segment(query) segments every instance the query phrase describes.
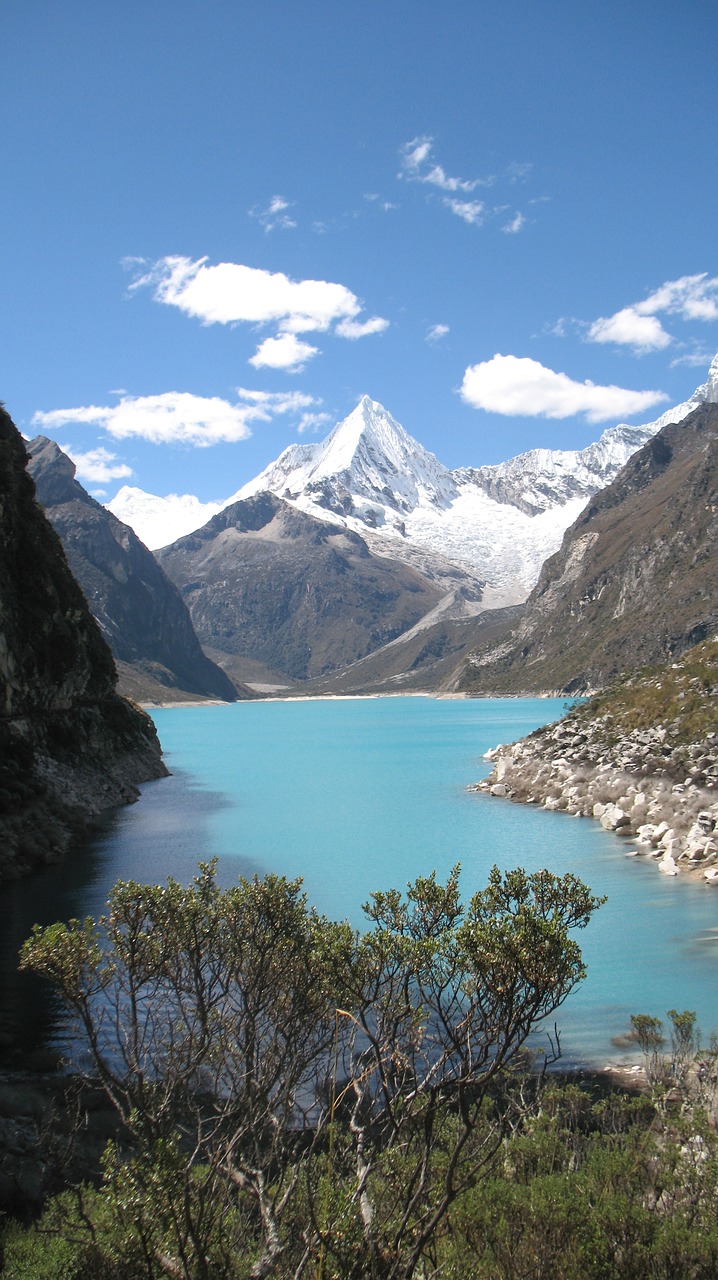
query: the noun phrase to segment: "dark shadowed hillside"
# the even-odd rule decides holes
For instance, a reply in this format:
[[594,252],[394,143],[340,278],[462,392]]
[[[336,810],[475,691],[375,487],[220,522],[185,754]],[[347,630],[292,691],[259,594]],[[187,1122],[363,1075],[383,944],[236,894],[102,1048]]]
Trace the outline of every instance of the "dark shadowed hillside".
[[467,662],[451,685],[469,692],[580,691],[602,687],[625,670],[677,656],[718,629],[718,405],[705,404],[680,423],[667,425],[634,456],[611,485],[594,497],[567,533],[560,551],[546,562],[519,626],[505,640],[482,647]]
[[120,668],[120,690],[140,699],[186,695],[235,700],[238,692],[230,680],[203,652],[182,599],[153,556],[132,531],[86,492],[76,479],[74,463],[51,441],[41,436],[30,442],[28,468],[35,482],[37,497],[62,541],[70,568],[82,589]]
[[27,458],[23,443],[8,414],[0,411],[0,879],[18,874],[58,854],[91,813],[137,798],[136,783],[165,773],[155,729],[148,716],[116,694],[116,671],[111,654],[67,565],[60,541],[35,500],[33,484],[25,469]]
[[272,494],[262,493],[227,507],[201,529],[157,553],[161,566],[180,589],[202,644],[221,659],[236,678],[247,679],[247,659],[293,680],[305,680],[349,665],[413,627],[446,593],[407,565],[371,553],[363,539],[352,531],[327,524],[292,507]]

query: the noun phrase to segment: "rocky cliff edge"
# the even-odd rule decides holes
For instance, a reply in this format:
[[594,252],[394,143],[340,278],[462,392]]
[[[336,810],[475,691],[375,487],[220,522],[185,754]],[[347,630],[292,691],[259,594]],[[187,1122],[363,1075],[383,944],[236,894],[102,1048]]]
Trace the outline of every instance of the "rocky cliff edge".
[[154,725],[145,713],[118,695],[113,658],[67,565],[59,539],[35,501],[33,484],[25,469],[27,457],[21,437],[5,410],[0,411],[0,879],[13,878],[57,857],[95,813],[137,798],[137,783],[166,774]]

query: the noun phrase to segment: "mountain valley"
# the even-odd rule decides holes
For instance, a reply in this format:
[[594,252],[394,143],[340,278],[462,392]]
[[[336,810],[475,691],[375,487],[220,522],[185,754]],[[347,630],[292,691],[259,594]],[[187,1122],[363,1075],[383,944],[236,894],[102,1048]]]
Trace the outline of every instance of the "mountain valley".
[[[367,397],[322,443],[292,445],[205,524],[154,554],[181,593],[205,652],[239,685],[245,684],[256,692],[355,693],[447,688],[467,692],[538,692],[591,687],[614,677],[631,651],[638,660],[653,661],[700,638],[715,624],[710,582],[700,586],[712,553],[707,549],[698,568],[682,563],[682,555],[697,555],[707,530],[698,518],[701,485],[709,485],[713,410],[718,400],[718,356],[692,397],[642,427],[609,427],[597,442],[580,451],[535,450],[498,465],[449,471],[403,430],[383,407]],[[661,510],[679,503],[682,515],[663,529],[652,510],[644,481],[662,475],[655,499]],[[143,500],[125,488],[111,506],[142,527]],[[585,583],[576,565],[595,542],[602,567]],[[643,577],[643,598],[620,559],[636,543],[632,574]],[[620,508],[621,539],[597,530],[617,521]],[[683,588],[666,592],[662,565]],[[682,543],[669,530],[694,527]],[[671,543],[670,562],[652,543]],[[556,662],[536,658],[555,644]],[[603,656],[600,625],[612,632]],[[701,409],[701,431],[689,426]],[[514,642],[524,657],[511,657]]]

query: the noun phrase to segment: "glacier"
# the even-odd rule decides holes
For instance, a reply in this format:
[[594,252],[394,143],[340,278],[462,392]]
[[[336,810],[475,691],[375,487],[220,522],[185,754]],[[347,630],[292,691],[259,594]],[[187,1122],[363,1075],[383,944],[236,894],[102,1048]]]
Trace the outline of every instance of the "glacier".
[[465,612],[523,602],[535,583],[545,559],[559,549],[563,535],[593,494],[611,482],[632,454],[668,422],[679,422],[701,403],[718,403],[718,354],[711,364],[707,381],[686,400],[644,426],[618,425],[605,430],[599,440],[579,451],[535,449],[496,465],[450,470],[405,431],[383,406],[368,396],[320,442],[290,445],[272,464],[224,501],[204,505],[190,495],[155,496],[125,485],[107,507],[154,549],[198,528],[225,506],[266,490],[319,519],[357,531],[375,552],[405,561],[462,595]]

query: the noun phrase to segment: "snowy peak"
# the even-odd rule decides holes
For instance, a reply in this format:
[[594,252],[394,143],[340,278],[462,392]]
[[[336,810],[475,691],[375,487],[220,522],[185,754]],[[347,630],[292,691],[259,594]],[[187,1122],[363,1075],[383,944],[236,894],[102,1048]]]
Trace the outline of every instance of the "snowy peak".
[[688,400],[668,410],[652,423],[636,426],[623,423],[604,431],[598,440],[582,450],[558,450],[534,449],[499,464],[457,470],[452,474],[460,488],[473,485],[495,501],[511,505],[531,516],[548,511],[576,499],[588,500],[593,494],[613,481],[630,457],[664,426],[680,422],[703,403],[718,403],[718,354],[711,363],[707,381],[696,389]]
[[239,492],[237,498],[244,499],[266,488],[303,507],[317,506],[340,517],[353,516],[374,527],[385,522],[389,510],[400,516],[423,506],[446,507],[457,493],[456,485],[450,472],[403,429],[381,404],[364,396],[349,416],[337,425],[321,444],[290,446],[279,459]]
[[718,353],[713,359],[710,366],[706,382],[697,388],[691,397],[686,401],[665,412],[653,425],[657,430],[666,425],[681,421],[697,408],[706,403],[718,403]]
[[380,492],[386,501],[387,486],[414,506],[422,498],[442,503],[454,488],[449,471],[403,429],[381,404],[364,396],[353,412],[332,431],[320,449],[313,476],[317,480],[343,477],[349,488],[369,498]]
[[534,449],[502,463],[473,469],[463,469],[453,474],[460,486],[474,485],[496,501],[513,506],[531,516],[559,507],[572,500],[582,498],[585,502],[599,489],[611,482],[628,460],[659,429],[653,426],[635,427],[621,425],[604,432],[598,441],[581,450],[562,450]]
[[449,471],[403,429],[381,404],[365,396],[322,442],[293,444],[261,474],[222,503],[202,504],[188,494],[162,499],[124,488],[109,507],[156,548],[203,524],[222,507],[268,490],[308,514],[359,533],[380,554],[405,560],[426,575],[447,577],[446,570],[482,587],[487,608],[524,600],[537,579],[543,561],[560,547],[563,533],[595,493],[610,483],[633,454],[666,424],[680,422],[703,403],[718,403],[718,359],[716,355],[705,383],[686,401],[645,426],[617,425],[582,450],[536,449],[497,465]]
[[203,503],[193,494],[170,494],[164,497],[152,494],[136,487],[124,485],[118,491],[114,499],[106,505],[108,510],[124,523],[130,526],[147,547],[154,550],[169,544],[204,525],[227,504],[223,502],[211,502]]

